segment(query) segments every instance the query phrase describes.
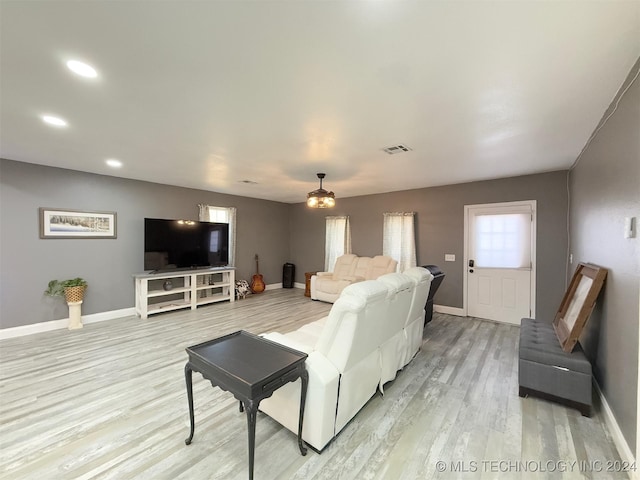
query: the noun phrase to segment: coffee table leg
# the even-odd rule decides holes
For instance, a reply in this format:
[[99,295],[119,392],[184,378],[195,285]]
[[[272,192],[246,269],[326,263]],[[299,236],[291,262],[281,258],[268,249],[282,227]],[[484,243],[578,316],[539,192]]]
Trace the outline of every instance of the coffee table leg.
[[194,415],[193,395],[192,382],[192,370],[188,362],[185,366],[185,377],[187,392],[189,408],[190,424],[190,433],[189,437],[185,440],[185,444],[189,445],[193,439],[195,426]]
[[301,455],[305,456],[307,454],[307,450],[304,444],[302,437],[303,420],[308,382],[308,372],[304,368],[300,376],[301,380],[301,390],[300,409],[299,418],[298,439],[298,443]]
[[248,430],[249,464],[249,480],[253,480],[254,461],[255,445],[255,435],[258,404],[250,400],[244,403],[244,408],[247,415]]

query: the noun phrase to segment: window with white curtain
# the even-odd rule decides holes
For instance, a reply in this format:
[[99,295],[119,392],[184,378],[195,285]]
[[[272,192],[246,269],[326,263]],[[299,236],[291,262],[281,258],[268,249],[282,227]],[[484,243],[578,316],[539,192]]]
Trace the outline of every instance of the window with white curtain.
[[531,213],[515,213],[513,214],[475,215],[473,219],[475,223],[475,234],[472,254],[476,267],[499,268],[529,268],[531,264]]
[[395,213],[384,213],[383,234],[383,255],[390,257],[398,262],[398,271],[402,272],[407,269],[416,266],[415,237],[414,222],[415,212],[397,212]]
[[325,258],[325,271],[329,272],[333,270],[337,258],[341,255],[351,253],[351,240],[349,216],[326,216],[326,223]]
[[235,266],[236,250],[236,207],[220,207],[201,204],[199,206],[199,221],[226,223],[229,223],[229,266]]

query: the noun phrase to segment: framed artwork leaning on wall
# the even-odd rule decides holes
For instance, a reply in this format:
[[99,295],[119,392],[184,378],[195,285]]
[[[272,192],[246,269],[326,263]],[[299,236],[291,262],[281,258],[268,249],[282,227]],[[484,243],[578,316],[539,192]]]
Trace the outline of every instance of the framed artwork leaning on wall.
[[595,305],[596,300],[601,290],[607,275],[607,269],[591,264],[580,263],[577,268],[562,301],[553,323],[553,326],[563,351],[571,353]]

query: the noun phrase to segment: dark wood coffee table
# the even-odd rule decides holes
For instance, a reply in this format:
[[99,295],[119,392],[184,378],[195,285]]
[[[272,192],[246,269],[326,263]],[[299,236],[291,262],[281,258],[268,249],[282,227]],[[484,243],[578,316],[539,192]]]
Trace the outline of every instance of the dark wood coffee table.
[[185,366],[185,376],[189,407],[191,433],[185,442],[188,446],[193,439],[195,426],[193,400],[192,371],[200,372],[206,380],[210,380],[213,385],[231,393],[240,401],[240,411],[246,411],[248,426],[249,458],[249,479],[253,479],[255,443],[255,429],[258,407],[261,400],[270,396],[280,387],[299,378],[301,379],[301,393],[298,434],[298,443],[301,454],[305,456],[307,452],[302,439],[302,429],[308,377],[305,367],[306,354],[244,331],[240,331],[187,348],[189,360]]

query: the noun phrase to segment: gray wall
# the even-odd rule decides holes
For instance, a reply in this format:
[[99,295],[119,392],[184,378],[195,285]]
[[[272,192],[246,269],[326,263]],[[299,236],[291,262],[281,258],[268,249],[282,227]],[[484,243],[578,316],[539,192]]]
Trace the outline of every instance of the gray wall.
[[[624,239],[624,217],[635,217],[637,222],[640,218],[640,80],[637,80],[622,98],[617,110],[595,137],[582,156],[577,165],[570,173],[571,208],[570,212],[571,250],[574,260],[570,274],[578,262],[590,262],[605,267],[609,270],[603,293],[597,303],[581,341],[593,363],[596,377],[629,445],[635,453],[636,438],[638,362],[640,267],[640,238]],[[621,90],[627,86],[640,67],[639,59]]]
[[[89,285],[83,307],[83,315],[132,307],[134,303],[134,287],[132,275],[143,270],[143,221],[144,217],[198,219],[198,203],[237,207],[237,278],[250,279],[255,270],[254,254],[260,254],[260,270],[267,284],[282,282],[282,263],[289,261],[289,205],[280,203],[78,172],[0,159],[0,329],[48,321],[68,317],[67,305],[60,299],[47,297],[42,294],[49,280],[80,276],[86,279]],[[117,239],[39,239],[38,207],[117,211]]]
[[[324,261],[324,230],[326,211],[307,209],[304,204],[292,205],[41,166],[0,159],[0,328],[31,324],[67,317],[65,302],[41,295],[49,280],[80,276],[88,280],[89,287],[83,308],[83,315],[132,307],[134,303],[133,274],[143,269],[143,217],[176,218],[197,218],[197,203],[238,207],[237,277],[249,279],[254,272],[254,253],[260,254],[260,269],[267,284],[280,283],[283,262],[296,263],[296,282],[304,283],[304,271],[322,270]],[[436,263],[448,274],[435,303],[462,308],[463,205],[534,199],[538,201],[538,238],[537,317],[553,317],[564,290],[564,257],[566,249],[566,172],[543,174],[350,198],[338,198],[338,207],[330,214],[349,214],[351,219],[354,252],[368,257],[382,252],[382,213],[386,211],[416,211],[418,264]],[[116,211],[118,215],[118,239],[44,240],[38,236],[38,207],[48,207]],[[455,253],[457,262],[444,262],[444,253]]]
[[[325,215],[350,215],[353,253],[364,256],[373,256],[382,252],[383,213],[391,211],[416,211],[417,261],[419,265],[437,264],[447,275],[435,298],[437,304],[461,308],[463,304],[464,205],[527,200],[537,200],[537,293],[536,312],[538,318],[553,318],[564,293],[567,234],[566,216],[567,208],[567,173],[563,171],[446,186],[348,198],[337,198],[337,207],[330,212],[323,210],[309,211],[303,203],[292,206],[291,219],[291,261],[296,264],[297,282],[304,282],[304,271],[324,270]],[[456,262],[444,262],[445,253],[456,254]]]

